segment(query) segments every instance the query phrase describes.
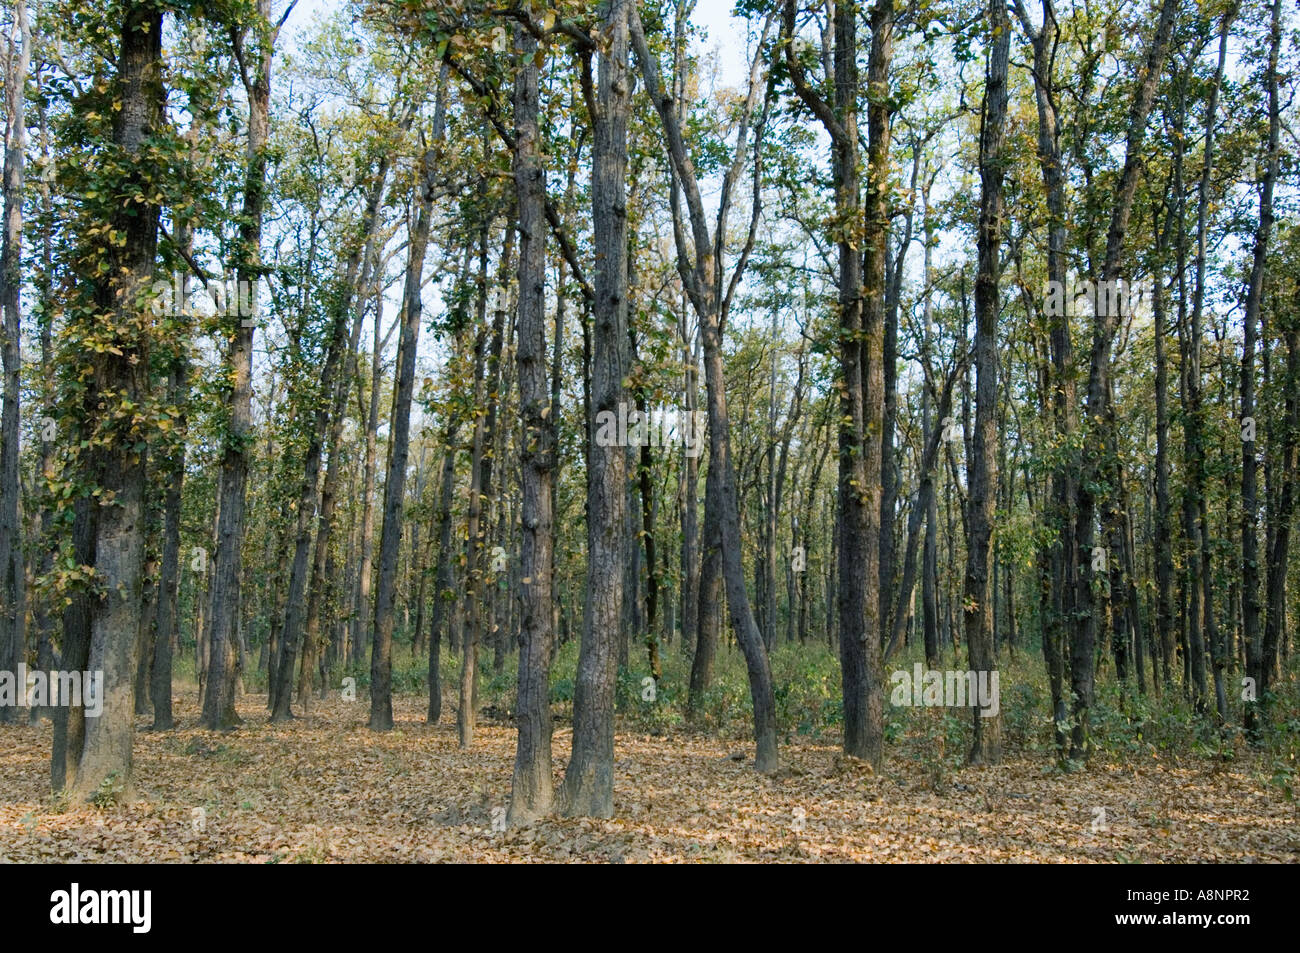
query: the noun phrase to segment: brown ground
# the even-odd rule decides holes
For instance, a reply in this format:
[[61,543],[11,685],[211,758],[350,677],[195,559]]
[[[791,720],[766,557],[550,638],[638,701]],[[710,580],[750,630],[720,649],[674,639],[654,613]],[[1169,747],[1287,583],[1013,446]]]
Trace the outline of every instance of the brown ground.
[[[838,756],[833,743],[783,745],[783,772],[772,779],[758,776],[740,758],[746,745],[692,735],[669,737],[618,735],[614,820],[554,819],[509,832],[493,832],[494,809],[504,808],[508,794],[515,734],[507,724],[481,724],[473,750],[459,751],[453,724],[425,726],[421,697],[395,698],[396,731],[380,736],[366,730],[368,708],[363,691],[355,703],[332,698],[286,728],[265,724],[264,696],[246,696],[239,705],[245,726],[221,735],[193,728],[198,714],[189,693],[178,701],[176,733],[137,733],[135,801],[123,806],[61,810],[47,790],[51,725],[0,726],[0,861],[298,862],[441,861],[699,861],[1300,862],[1300,817],[1278,788],[1263,781],[1264,765],[1245,753],[1229,765],[1190,759],[1175,764],[1148,756],[1131,765],[1094,764],[1086,773],[1065,776],[1048,769],[1044,759],[1013,758],[999,767],[943,772],[892,747],[883,777]],[[567,760],[571,731],[558,724],[554,742],[557,773]]]

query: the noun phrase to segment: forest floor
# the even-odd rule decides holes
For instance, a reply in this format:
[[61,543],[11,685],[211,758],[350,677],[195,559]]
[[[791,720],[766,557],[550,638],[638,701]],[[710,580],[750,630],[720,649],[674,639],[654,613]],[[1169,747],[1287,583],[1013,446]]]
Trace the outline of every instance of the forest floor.
[[[1001,766],[953,770],[909,750],[907,741],[890,746],[883,774],[840,756],[834,739],[794,739],[782,748],[783,770],[770,778],[752,772],[749,744],[684,732],[658,737],[620,732],[616,741],[616,816],[610,820],[552,818],[520,829],[493,830],[508,797],[516,733],[508,723],[481,723],[471,750],[458,749],[453,715],[432,728],[424,723],[423,697],[395,696],[396,731],[378,735],[366,729],[368,706],[364,690],[357,702],[331,697],[285,727],[266,724],[264,695],[245,695],[238,705],[244,726],[225,734],[199,730],[192,692],[178,696],[176,732],[150,733],[143,717],[136,738],[134,800],[101,808],[60,806],[48,792],[51,724],[0,726],[0,862],[104,861],[269,863],[420,861],[766,862],[869,861],[940,862],[1299,862],[1300,814],[1253,752],[1239,752],[1230,762],[1143,752],[1120,764],[1097,759],[1086,771],[1062,774],[1043,757],[1013,754]],[[571,730],[557,722],[554,747],[557,780],[569,755]]]

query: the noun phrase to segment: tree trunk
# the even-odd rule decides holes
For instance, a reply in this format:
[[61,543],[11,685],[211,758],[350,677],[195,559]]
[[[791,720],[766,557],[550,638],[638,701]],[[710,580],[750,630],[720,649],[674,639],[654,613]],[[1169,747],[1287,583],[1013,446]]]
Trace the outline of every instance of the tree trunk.
[[[721,250],[732,187],[739,177],[748,149],[748,121],[754,114],[759,86],[758,59],[751,63],[749,91],[738,141],[726,178],[715,230],[711,237],[694,169],[688,154],[673,99],[664,94],[658,63],[648,46],[636,8],[631,13],[632,37],[650,98],[657,108],[667,138],[669,158],[688,204],[690,224],[695,243],[693,268],[689,266],[681,228],[673,228],[679,240],[679,272],[697,314],[703,347],[710,448],[710,478],[716,466],[718,519],[721,540],[722,574],[732,625],[746,663],[753,708],[756,751],[755,768],[762,773],[774,772],[778,766],[774,694],[766,648],[751,609],[744,574],[737,482],[732,455],[722,349],[722,327],[732,291],[743,272],[746,256],[742,254],[725,298],[722,293]],[[755,217],[758,209],[760,147],[755,147]],[[756,128],[755,140],[761,142],[761,121]],[[679,206],[675,198],[672,202],[676,218]]]
[[[503,343],[506,303],[500,281],[493,306],[494,312],[490,342],[486,341],[487,224],[480,233],[479,262],[480,291],[478,303],[479,331],[475,347],[475,425],[471,464],[472,472],[467,523],[468,546],[466,566],[468,616],[465,627],[457,727],[460,747],[467,748],[472,744],[476,717],[477,653],[482,634],[485,588],[483,584],[482,553],[489,517],[484,511],[484,499],[491,496],[496,416],[500,375],[499,361]],[[511,256],[513,225],[509,225],[500,264],[501,278],[505,276]],[[484,348],[489,348],[485,361]]]
[[[93,312],[110,322],[108,348],[91,356],[91,425],[105,441],[91,452],[91,480],[104,499],[114,500],[114,506],[100,506],[89,538],[96,578],[105,595],[90,600],[89,649],[85,671],[102,674],[98,692],[103,712],[97,717],[85,718],[76,776],[65,780],[72,801],[86,801],[103,793],[131,797],[135,718],[134,700],[144,541],[143,505],[144,455],[114,417],[141,402],[148,390],[149,346],[148,324],[142,306],[149,289],[157,249],[159,206],[148,200],[130,208],[115,205],[108,224],[123,239],[102,251],[105,267],[95,278]],[[126,159],[113,193],[150,191],[144,157],[151,137],[162,123],[165,94],[162,79],[162,10],[151,6],[133,3],[124,8],[114,94],[122,102],[111,127],[113,147]]]
[[[1242,631],[1247,654],[1247,674],[1255,680],[1257,699],[1260,686],[1268,681],[1262,671],[1264,654],[1260,634],[1258,543],[1256,525],[1258,516],[1256,443],[1254,439],[1255,387],[1254,352],[1263,294],[1268,251],[1273,225],[1273,195],[1279,160],[1280,116],[1278,64],[1281,43],[1280,0],[1272,0],[1270,20],[1270,44],[1267,77],[1269,112],[1268,157],[1259,200],[1259,221],[1248,285],[1244,319],[1244,346],[1241,367],[1242,469],[1241,492],[1242,497],[1241,530],[1242,564]],[[1259,705],[1249,700],[1245,707],[1244,727],[1254,738],[1259,734]]]
[[421,295],[424,267],[435,197],[435,177],[440,168],[443,95],[441,91],[435,112],[433,146],[424,154],[419,182],[419,197],[417,218],[410,240],[400,327],[397,363],[390,421],[388,468],[384,494],[384,514],[379,551],[379,569],[375,598],[371,667],[369,728],[374,731],[387,731],[393,728],[391,688],[391,662],[394,604],[409,447],[410,418],[422,308]]
[[[1177,0],[1163,0],[1161,13],[1129,114],[1125,163],[1115,191],[1101,280],[1110,283],[1119,278],[1123,245],[1142,166],[1142,150],[1149,113],[1167,52],[1177,9]],[[1088,426],[1092,434],[1083,461],[1083,476],[1076,484],[1076,557],[1080,567],[1092,565],[1096,503],[1094,483],[1103,455],[1112,443],[1105,426],[1112,346],[1120,315],[1109,307],[1109,296],[1102,296],[1108,305],[1096,309],[1087,393]],[[1074,698],[1070,759],[1085,761],[1091,753],[1090,716],[1094,690],[1096,621],[1093,609],[1093,574],[1079,570],[1076,591],[1076,609],[1071,654],[1071,686]]]
[[[361,224],[362,243],[349,255],[343,278],[344,285],[332,345],[343,350],[332,363],[328,357],[322,379],[321,408],[327,396],[331,402],[325,414],[329,424],[324,445],[329,458],[320,491],[317,528],[303,636],[299,698],[305,712],[309,702],[312,677],[320,647],[320,621],[323,603],[333,575],[329,571],[330,543],[337,500],[337,489],[342,471],[342,435],[348,399],[356,373],[357,355],[364,308],[356,305],[346,342],[341,337],[347,325],[347,315],[354,310],[354,301],[364,301],[364,290],[371,282],[378,213],[385,189],[389,160],[381,159],[371,186]],[[343,372],[333,379],[340,359]]]
[[522,505],[521,586],[522,617],[516,710],[518,733],[509,816],[511,825],[523,824],[549,813],[553,803],[549,669],[552,638],[553,562],[552,464],[556,443],[555,420],[550,411],[545,332],[545,180],[540,154],[538,122],[538,71],[534,58],[538,43],[526,29],[515,28],[515,48],[520,67],[515,86],[514,115],[516,134],[514,169],[519,236],[517,344],[516,359],[524,433],[521,460]]
[[366,646],[372,641],[372,631],[369,623],[373,621],[371,596],[373,579],[374,531],[374,499],[376,484],[377,456],[377,438],[379,411],[379,392],[382,368],[383,341],[387,338],[381,338],[381,325],[383,313],[383,293],[378,287],[375,294],[370,388],[367,413],[366,438],[361,495],[363,509],[361,531],[361,558],[357,582],[354,593],[351,642],[354,663],[359,662]]
[[624,598],[622,561],[625,547],[626,457],[623,446],[600,446],[595,442],[600,414],[618,414],[624,394],[628,283],[626,199],[627,133],[630,109],[629,44],[630,0],[608,0],[599,22],[598,85],[595,104],[592,182],[593,244],[601,252],[594,279],[591,384],[591,416],[586,420],[588,433],[587,526],[588,557],[586,606],[575,686],[572,755],[563,782],[563,804],[569,816],[611,817],[613,813],[614,693],[616,645]]
[[[19,470],[20,442],[21,342],[21,262],[23,215],[26,87],[32,40],[28,19],[27,0],[15,0],[15,17],[19,35],[17,48],[9,47],[5,80],[6,138],[3,165],[3,248],[0,254],[0,307],[4,310],[0,354],[3,377],[3,409],[0,415],[0,671],[14,673],[26,657],[25,618],[25,570],[19,508],[21,489]],[[0,723],[12,722],[18,717],[18,709],[0,705]]]
[[166,483],[163,504],[163,539],[159,579],[157,619],[150,687],[153,710],[152,731],[171,730],[174,726],[172,704],[173,648],[179,629],[180,536],[182,494],[185,469],[185,436],[188,430],[189,366],[188,354],[182,348],[172,359],[173,363],[169,373],[169,401],[181,411],[174,429],[176,436],[164,468]]
[[[230,390],[225,409],[226,415],[215,528],[216,546],[209,568],[209,607],[206,618],[208,667],[202,701],[201,725],[210,730],[230,727],[240,722],[234,708],[237,657],[235,625],[239,612],[249,443],[254,320],[236,312],[227,331]],[[270,23],[271,0],[257,0],[253,26],[255,62],[248,64],[246,88],[249,113],[243,200],[239,227],[237,280],[252,290],[251,300],[255,301],[261,272],[260,245],[263,211],[266,199],[266,174],[272,65],[277,31]],[[239,57],[245,57],[241,35]]]
[[[976,374],[975,421],[968,464],[968,541],[964,593],[964,626],[971,671],[991,674],[996,665],[989,572],[998,477],[996,456],[997,346],[1004,163],[1010,28],[1003,0],[991,0],[989,8],[991,33],[980,144],[981,199],[977,240],[978,266],[975,287],[975,318],[974,362]],[[973,737],[967,760],[972,764],[999,764],[1001,757],[1001,716],[972,705]]]
[[[448,422],[444,440],[444,456],[441,479],[437,519],[437,537],[438,553],[429,636],[428,688],[429,698],[426,723],[436,724],[441,716],[442,694],[440,675],[440,656],[443,624],[447,614],[447,606],[454,598],[451,583],[452,544],[451,539],[451,505],[455,474],[456,444],[460,423],[459,417]],[[432,544],[433,536],[432,530],[429,538]]]

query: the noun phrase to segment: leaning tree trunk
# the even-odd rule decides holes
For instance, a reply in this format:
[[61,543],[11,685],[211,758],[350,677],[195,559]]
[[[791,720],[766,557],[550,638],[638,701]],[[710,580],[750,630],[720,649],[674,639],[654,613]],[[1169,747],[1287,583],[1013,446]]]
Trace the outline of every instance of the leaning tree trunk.
[[[753,117],[760,83],[757,59],[751,65],[749,92],[736,148],[724,185],[716,229],[711,237],[694,168],[687,154],[680,118],[672,97],[665,95],[657,59],[649,49],[638,13],[631,14],[632,37],[647,89],[658,111],[666,136],[670,162],[687,200],[691,231],[695,242],[693,266],[689,266],[680,228],[673,228],[679,240],[679,271],[697,315],[703,348],[710,449],[709,480],[716,480],[716,493],[706,492],[706,508],[715,501],[721,547],[722,577],[733,629],[745,660],[753,708],[756,770],[767,773],[778,769],[775,702],[767,650],[751,609],[744,573],[736,473],[731,454],[731,442],[722,353],[722,325],[731,295],[747,260],[743,253],[726,296],[722,294],[721,241],[725,234],[730,191],[742,171],[748,147],[748,122]],[[761,141],[761,121],[755,131],[755,141]],[[677,216],[678,200],[673,198],[673,209]],[[755,182],[759,183],[759,168],[756,164]]]
[[332,578],[330,567],[330,543],[337,500],[337,490],[342,471],[342,434],[348,400],[356,373],[357,354],[364,309],[357,305],[345,344],[339,336],[346,325],[346,315],[354,309],[354,299],[364,301],[363,290],[370,284],[379,208],[385,189],[389,161],[384,157],[377,168],[361,223],[361,242],[348,257],[334,339],[342,349],[342,374],[334,381],[338,356],[332,366],[327,358],[321,399],[330,398],[331,404],[327,413],[328,429],[324,444],[329,457],[319,496],[320,501],[305,621],[303,627],[299,698],[305,712],[308,705],[316,656],[319,651],[322,607]]
[[[1077,504],[1075,530],[1077,550],[1073,555],[1078,562],[1075,621],[1071,649],[1071,686],[1074,696],[1070,759],[1086,761],[1093,748],[1090,731],[1090,716],[1094,693],[1096,621],[1093,609],[1093,573],[1082,571],[1082,567],[1092,564],[1096,507],[1095,483],[1106,447],[1113,441],[1105,426],[1112,347],[1120,316],[1117,308],[1097,307],[1094,323],[1086,405],[1090,437],[1083,461],[1083,473],[1075,488]],[[1132,101],[1128,122],[1125,163],[1115,190],[1101,278],[1109,287],[1120,275],[1124,241],[1142,167],[1142,151],[1149,112],[1167,53],[1177,8],[1177,0],[1164,0],[1141,78]],[[1102,299],[1109,304],[1109,294]]]
[[[390,424],[388,470],[384,495],[384,514],[379,551],[379,568],[375,597],[370,693],[371,703],[369,726],[373,731],[387,731],[393,728],[391,688],[391,653],[398,552],[400,544],[409,444],[410,418],[420,326],[423,271],[433,212],[435,175],[440,165],[440,129],[434,128],[434,146],[425,153],[421,172],[419,209],[414,230],[411,236],[399,334],[399,346]],[[435,127],[441,122],[441,104],[435,117]]]

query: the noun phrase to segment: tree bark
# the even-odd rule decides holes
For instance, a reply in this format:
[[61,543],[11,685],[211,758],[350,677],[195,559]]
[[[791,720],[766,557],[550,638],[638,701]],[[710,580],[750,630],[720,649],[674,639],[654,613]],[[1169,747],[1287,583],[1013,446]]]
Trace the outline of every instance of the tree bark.
[[[0,253],[0,306],[3,310],[2,336],[0,340],[0,365],[3,375],[3,408],[0,414],[0,671],[14,673],[26,656],[25,619],[26,586],[20,517],[21,486],[19,477],[21,365],[21,274],[24,174],[26,140],[25,101],[32,40],[28,19],[27,0],[15,0],[14,9],[19,36],[17,48],[9,47],[5,83],[6,136],[3,166],[3,247]],[[19,709],[5,706],[0,707],[0,722],[8,723],[16,720]]]
[[[240,721],[234,707],[237,659],[235,626],[239,611],[251,419],[251,381],[254,327],[250,316],[234,314],[227,329],[230,390],[224,410],[226,416],[215,528],[216,546],[209,568],[207,627],[208,668],[202,699],[201,725],[210,730],[232,727]],[[266,194],[266,174],[270,100],[274,46],[279,27],[270,24],[271,0],[257,0],[253,23],[253,63],[248,63],[243,43],[244,33],[237,28],[233,33],[249,108],[243,202],[239,224],[237,280],[251,289],[255,301],[261,272],[260,241]]]
[[[774,772],[778,766],[775,701],[767,652],[752,611],[746,587],[741,542],[737,483],[732,453],[722,350],[722,327],[733,292],[745,266],[748,253],[742,254],[724,297],[722,290],[722,251],[731,192],[742,171],[748,150],[749,122],[755,113],[760,77],[757,55],[751,64],[749,89],[735,151],[724,182],[716,226],[711,236],[695,172],[687,153],[674,100],[665,94],[658,63],[649,49],[636,8],[631,13],[632,37],[648,93],[657,110],[667,138],[669,160],[686,198],[694,244],[694,265],[689,264],[682,227],[673,227],[678,243],[679,272],[698,317],[703,348],[710,449],[710,478],[717,471],[718,524],[721,541],[722,573],[732,625],[746,663],[754,715],[755,767],[760,773]],[[755,148],[755,218],[758,210],[759,148]],[[761,120],[755,131],[755,141],[761,140]]]
[[[1259,202],[1259,219],[1247,292],[1244,319],[1244,345],[1241,366],[1241,395],[1240,412],[1243,426],[1241,494],[1242,602],[1242,630],[1247,656],[1247,674],[1255,680],[1257,700],[1261,685],[1267,685],[1268,679],[1263,672],[1263,645],[1261,641],[1257,523],[1258,515],[1256,441],[1245,437],[1254,435],[1255,393],[1254,353],[1266,272],[1268,251],[1273,225],[1273,195],[1279,160],[1280,118],[1278,63],[1281,43],[1280,0],[1272,0],[1270,18],[1270,44],[1267,74],[1269,125],[1267,162]],[[1244,726],[1257,739],[1259,726],[1259,704],[1248,700],[1245,707]]]
[[602,8],[599,24],[598,89],[589,107],[594,133],[592,184],[593,246],[601,251],[594,280],[590,415],[587,420],[588,437],[587,522],[588,562],[583,630],[575,686],[572,754],[564,779],[562,796],[565,812],[572,816],[608,817],[613,815],[614,691],[617,634],[623,607],[623,560],[626,528],[626,455],[624,447],[596,445],[597,419],[602,412],[617,415],[624,398],[628,284],[626,198],[627,134],[630,109],[629,42],[630,0],[609,0]]
[[[989,13],[991,31],[980,142],[981,199],[977,239],[978,263],[975,287],[975,319],[974,361],[976,374],[975,417],[968,468],[968,538],[964,593],[964,627],[971,670],[977,673],[992,672],[996,665],[990,580],[993,526],[997,494],[998,471],[996,458],[997,346],[1001,232],[1003,213],[1004,149],[1008,88],[1010,26],[1003,0],[990,0]],[[972,705],[973,737],[967,759],[970,764],[999,764],[1001,757],[1001,716]]]
[[[144,456],[131,432],[136,415],[121,408],[139,405],[148,389],[149,337],[144,305],[156,256],[160,208],[149,200],[131,208],[115,205],[109,226],[123,238],[104,250],[107,265],[93,282],[94,311],[112,324],[112,349],[92,356],[91,406],[105,401],[90,417],[102,442],[91,453],[91,481],[112,506],[90,504],[99,510],[89,536],[96,578],[103,594],[90,600],[89,647],[85,670],[101,674],[102,714],[85,719],[75,778],[65,778],[70,799],[83,802],[109,791],[115,796],[131,796],[135,718],[134,700],[144,541],[143,504]],[[122,105],[112,123],[112,144],[124,159],[116,189],[125,193],[148,189],[145,154],[151,137],[163,122],[162,11],[152,5],[132,3],[124,8],[114,93]],[[125,422],[113,417],[122,412]]]
[[[1101,280],[1112,283],[1120,276],[1123,245],[1141,170],[1143,145],[1148,117],[1167,52],[1177,9],[1177,0],[1164,0],[1144,68],[1132,101],[1127,125],[1125,162],[1114,195]],[[1121,314],[1104,305],[1096,309],[1087,393],[1087,425],[1091,435],[1082,463],[1083,476],[1076,484],[1076,558],[1081,568],[1092,563],[1096,501],[1094,486],[1104,454],[1113,441],[1105,426],[1112,347]],[[1079,570],[1076,588],[1076,608],[1071,651],[1071,687],[1074,697],[1070,750],[1070,759],[1085,762],[1093,749],[1090,731],[1090,715],[1094,692],[1096,622],[1093,606],[1093,575]]]
[[519,236],[517,344],[516,359],[524,433],[521,454],[521,594],[522,612],[516,715],[518,734],[508,823],[525,824],[550,812],[554,798],[552,768],[549,670],[553,635],[553,546],[552,479],[556,440],[555,419],[551,416],[545,329],[545,182],[540,153],[538,121],[538,71],[534,58],[538,43],[525,28],[515,28],[515,49],[519,65],[514,94],[515,145],[514,172]]
[[388,468],[384,494],[384,512],[379,551],[379,568],[375,598],[371,667],[369,728],[374,731],[387,731],[393,728],[391,688],[391,655],[398,552],[401,539],[411,411],[422,307],[421,296],[424,267],[435,197],[435,178],[440,166],[441,150],[442,97],[441,91],[434,121],[433,144],[424,154],[419,182],[419,197],[417,218],[410,238],[390,422]]

